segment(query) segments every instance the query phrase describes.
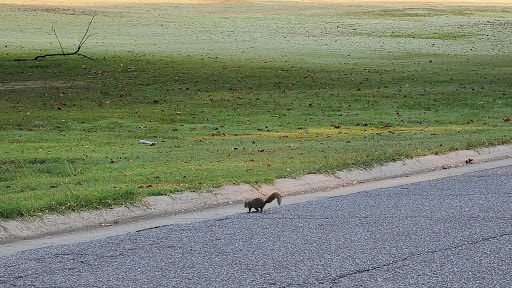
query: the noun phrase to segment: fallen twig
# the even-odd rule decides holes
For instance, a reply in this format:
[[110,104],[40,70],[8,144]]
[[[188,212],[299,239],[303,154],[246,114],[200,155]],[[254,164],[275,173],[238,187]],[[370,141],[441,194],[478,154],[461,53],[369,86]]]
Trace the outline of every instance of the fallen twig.
[[88,25],[87,29],[78,45],[76,51],[68,53],[65,52],[55,30],[54,26],[52,24],[52,30],[54,33],[60,46],[62,53],[52,53],[43,55],[39,55],[33,58],[14,59],[14,61],[36,61],[41,58],[43,58],[55,56],[65,56],[76,55],[81,56],[90,60],[96,61],[96,60],[90,57],[80,53],[79,54],[80,50],[85,43],[92,35],[88,35],[91,25],[96,15],[97,14],[94,14]]

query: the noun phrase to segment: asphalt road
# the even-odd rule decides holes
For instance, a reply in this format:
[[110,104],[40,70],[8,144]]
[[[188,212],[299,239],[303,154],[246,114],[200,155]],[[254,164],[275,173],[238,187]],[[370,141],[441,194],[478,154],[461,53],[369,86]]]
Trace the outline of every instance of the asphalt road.
[[0,287],[512,287],[512,165],[499,168],[388,188],[382,188],[307,202],[280,206],[269,204],[264,213],[241,213],[216,219],[192,223],[163,226],[86,242],[30,250],[0,257]]

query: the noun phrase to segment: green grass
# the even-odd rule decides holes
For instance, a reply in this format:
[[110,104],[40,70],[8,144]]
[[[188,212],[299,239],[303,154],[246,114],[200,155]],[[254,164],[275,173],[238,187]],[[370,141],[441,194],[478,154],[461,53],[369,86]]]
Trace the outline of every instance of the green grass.
[[[361,15],[361,5],[296,3],[227,5],[157,5],[101,8],[92,28],[93,35],[81,52],[100,61],[95,62],[75,56],[49,58],[34,62],[14,62],[15,58],[31,58],[58,48],[51,34],[43,34],[29,23],[52,26],[47,15],[58,15],[57,30],[66,50],[73,50],[71,38],[84,32],[76,23],[89,23],[91,11],[84,9],[41,9],[0,6],[0,23],[4,28],[6,43],[0,50],[0,154],[0,218],[11,218],[101,208],[139,202],[148,195],[167,195],[185,190],[206,191],[231,183],[266,184],[283,177],[297,177],[310,173],[327,173],[431,154],[511,143],[512,92],[510,46],[503,39],[509,32],[510,8],[466,8],[429,9],[398,10],[370,6],[371,13]],[[20,13],[29,15],[34,20],[19,27],[12,19]],[[139,144],[140,139],[156,142],[154,146]],[[497,25],[479,25],[485,20]],[[245,25],[251,20],[251,30]]]
[[471,38],[476,36],[471,34],[465,33],[443,32],[439,32],[435,31],[437,32],[431,32],[427,33],[423,32],[417,33],[396,33],[392,32],[391,34],[385,36],[388,36],[386,37],[403,38],[411,38],[428,39],[451,40],[458,40]]
[[[142,196],[168,194],[186,190],[206,190],[232,183],[267,183],[281,177],[294,177],[310,173],[325,173],[435,153],[507,143],[511,141],[511,125],[503,120],[511,116],[511,89],[506,68],[512,66],[507,57],[412,55],[357,60],[337,65],[328,65],[291,61],[183,56],[141,56],[123,55],[96,62],[78,58],[55,58],[37,62],[13,62],[14,55],[2,58],[2,83],[19,83],[27,87],[2,90],[0,122],[2,135],[0,170],[0,215],[5,218],[51,212],[88,209],[137,202]],[[155,141],[155,146],[139,144],[139,140]]]

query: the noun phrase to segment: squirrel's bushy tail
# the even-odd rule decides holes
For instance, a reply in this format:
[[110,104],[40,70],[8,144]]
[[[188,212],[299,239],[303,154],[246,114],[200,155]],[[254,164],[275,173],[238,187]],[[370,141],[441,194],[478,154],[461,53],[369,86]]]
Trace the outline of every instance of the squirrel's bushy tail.
[[265,201],[265,203],[269,203],[276,199],[277,199],[278,205],[281,205],[281,201],[283,196],[277,192],[275,192],[271,194]]

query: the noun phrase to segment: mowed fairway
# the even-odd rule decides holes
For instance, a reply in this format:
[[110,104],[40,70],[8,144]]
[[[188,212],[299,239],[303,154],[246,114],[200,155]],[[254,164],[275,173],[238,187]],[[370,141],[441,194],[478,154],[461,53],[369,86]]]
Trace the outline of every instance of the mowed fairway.
[[[232,183],[270,183],[278,178],[364,167],[396,160],[463,149],[506,144],[512,142],[512,6],[502,2],[477,5],[472,1],[456,1],[450,4],[411,2],[335,2],[239,1],[210,4],[184,3],[116,3],[110,5],[67,6],[56,0],[46,6],[17,5],[0,0],[0,134],[0,217],[7,218],[92,209],[139,202],[147,195],[165,195],[187,190],[210,192],[213,188]],[[32,58],[40,54],[61,52],[58,41],[51,29],[53,25],[65,52],[75,50],[93,14],[96,15],[90,29],[91,36],[79,52],[98,60],[92,61],[78,56],[52,57],[35,61],[13,61],[19,58]],[[140,140],[152,141],[155,145],[139,144]]]

